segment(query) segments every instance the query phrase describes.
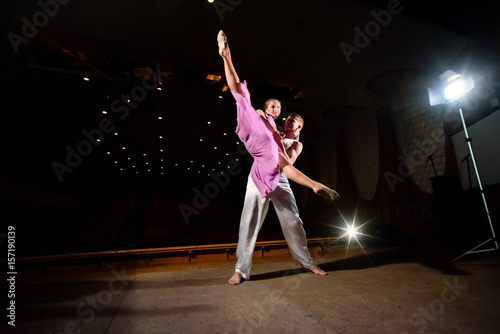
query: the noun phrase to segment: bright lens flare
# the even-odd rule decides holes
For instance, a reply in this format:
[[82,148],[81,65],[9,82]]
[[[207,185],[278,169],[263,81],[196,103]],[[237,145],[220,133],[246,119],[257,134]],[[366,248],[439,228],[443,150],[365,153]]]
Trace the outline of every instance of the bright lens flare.
[[353,227],[348,227],[347,229],[347,233],[349,236],[350,237],[355,237],[356,234],[358,234],[357,230]]
[[343,214],[335,204],[336,211],[340,214],[345,227],[338,226],[334,225],[328,225],[332,227],[346,232],[339,236],[339,240],[345,238],[347,239],[347,246],[345,252],[345,259],[347,259],[352,240],[355,240],[356,244],[360,247],[362,251],[370,263],[373,264],[368,254],[361,243],[358,239],[358,236],[365,237],[373,237],[362,233],[361,228],[367,224],[371,223],[377,217],[374,217],[356,226],[356,219],[358,211],[358,202],[356,202],[356,207],[354,211],[354,216],[352,222],[348,222],[345,218]]
[[345,228],[341,227],[336,227],[345,231],[345,232],[341,237],[341,238],[348,237],[349,241],[353,238],[357,240],[357,235],[362,235],[360,234],[362,233],[357,230],[362,226],[355,227],[353,222],[350,226],[347,222]]

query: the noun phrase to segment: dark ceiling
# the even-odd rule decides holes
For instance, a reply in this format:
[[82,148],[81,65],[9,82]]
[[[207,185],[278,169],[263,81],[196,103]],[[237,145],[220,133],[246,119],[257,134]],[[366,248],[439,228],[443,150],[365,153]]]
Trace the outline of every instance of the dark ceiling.
[[[449,68],[459,71],[476,72],[495,63],[498,55],[499,28],[494,2],[486,1],[469,2],[414,0],[400,1],[304,1],[220,0],[211,5],[205,0],[41,1],[3,1],[2,15],[3,93],[2,122],[3,179],[72,196],[93,195],[124,194],[132,185],[167,189],[172,197],[203,183],[211,171],[218,173],[225,170],[229,162],[235,161],[244,169],[249,167],[248,156],[241,150],[235,132],[234,102],[229,92],[223,92],[224,78],[219,81],[207,80],[207,74],[223,75],[222,62],[217,52],[216,36],[220,28],[226,31],[239,77],[248,81],[256,105],[269,95],[282,99],[286,112],[302,112],[310,126],[304,128],[304,141],[313,141],[322,132],[336,130],[351,110],[375,110],[387,104],[386,96],[379,93],[401,89],[401,76],[416,72],[428,79]],[[371,34],[369,42],[356,35],[357,28]],[[161,87],[147,67],[160,70]],[[347,57],[340,47],[348,45],[358,48]],[[80,157],[69,154],[71,150],[80,151]],[[27,23],[39,25],[35,32]],[[381,24],[375,23],[378,15]]]

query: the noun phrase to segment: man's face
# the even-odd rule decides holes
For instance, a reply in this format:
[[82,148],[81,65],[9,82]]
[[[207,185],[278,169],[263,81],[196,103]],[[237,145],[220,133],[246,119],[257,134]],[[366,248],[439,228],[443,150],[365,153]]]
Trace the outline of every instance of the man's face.
[[295,131],[300,131],[300,130],[302,127],[301,123],[293,116],[288,116],[288,117],[285,122],[284,126],[284,130],[287,134],[292,132]]
[[273,117],[274,119],[279,116],[279,115],[281,111],[281,105],[279,101],[275,100],[270,100],[272,101],[269,101],[268,105],[265,110],[265,112]]

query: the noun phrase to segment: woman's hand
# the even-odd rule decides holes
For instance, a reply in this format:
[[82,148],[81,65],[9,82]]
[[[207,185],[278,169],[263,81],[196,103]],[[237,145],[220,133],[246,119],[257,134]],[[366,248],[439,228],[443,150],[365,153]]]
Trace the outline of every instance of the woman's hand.
[[282,140],[282,133],[276,130],[277,131],[273,131],[273,137],[276,142],[278,145],[278,146],[282,152],[285,152],[285,149]]

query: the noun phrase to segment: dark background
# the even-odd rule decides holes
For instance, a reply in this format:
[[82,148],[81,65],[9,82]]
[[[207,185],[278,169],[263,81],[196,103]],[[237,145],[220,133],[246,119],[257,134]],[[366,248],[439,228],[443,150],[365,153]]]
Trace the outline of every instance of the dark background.
[[[448,69],[467,74],[497,75],[499,26],[493,2],[400,1],[400,14],[392,14],[385,27],[373,32],[368,44],[358,48],[348,63],[340,47],[343,42],[356,47],[356,26],[364,31],[368,23],[374,21],[373,11],[380,14],[392,1],[219,1],[212,5],[205,1],[71,1],[65,4],[49,1],[45,17],[42,6],[34,1],[2,1],[2,22],[1,193],[3,230],[14,225],[20,256],[98,250],[236,242],[241,208],[251,160],[235,134],[235,104],[230,92],[224,90],[223,64],[217,52],[216,35],[221,28],[226,32],[240,78],[248,82],[256,108],[270,95],[283,101],[283,113],[300,112],[307,121],[301,137],[305,149],[296,165],[309,175],[337,189],[342,196],[336,207],[328,205],[309,191],[293,184],[308,237],[331,236],[344,218],[377,225],[373,230],[392,227],[408,241],[451,230],[456,240],[476,230],[478,240],[489,233],[475,191],[463,192],[457,181],[459,170],[450,137],[462,129],[445,123],[447,165],[442,171],[446,196],[422,192],[410,178],[391,192],[383,177],[384,171],[397,169],[401,152],[393,119],[394,96],[412,90],[414,78],[424,90],[436,81],[437,75]],[[378,133],[379,161],[377,190],[373,199],[364,199],[357,190],[347,139],[352,114],[376,113]],[[195,189],[203,193],[214,180],[208,173],[226,173],[229,162],[236,162],[239,173],[230,176],[227,186],[216,186],[216,194],[187,222],[178,205],[194,207]],[[58,179],[53,163],[66,164],[68,149],[87,148],[86,155]],[[283,239],[272,208],[259,238],[263,239]],[[106,117],[115,129],[90,146],[83,132],[95,130]],[[484,103],[466,118],[470,125],[496,111]],[[487,188],[493,218],[497,221],[499,197],[498,184]],[[42,22],[33,37],[25,38],[26,22]],[[320,159],[334,145],[336,161]],[[113,111],[112,105],[129,108],[129,115]],[[13,47],[12,34],[26,40]],[[162,77],[153,77],[147,68],[159,69]],[[143,90],[145,82],[162,90]],[[223,76],[218,80],[210,80],[208,74]]]

